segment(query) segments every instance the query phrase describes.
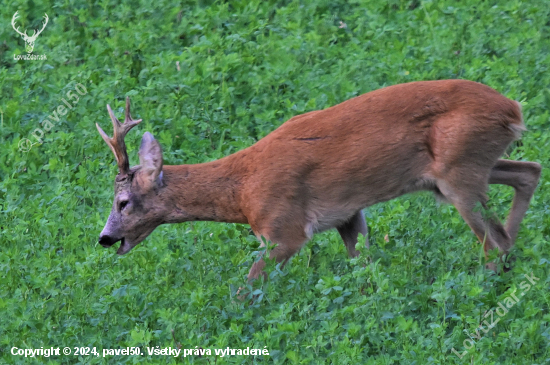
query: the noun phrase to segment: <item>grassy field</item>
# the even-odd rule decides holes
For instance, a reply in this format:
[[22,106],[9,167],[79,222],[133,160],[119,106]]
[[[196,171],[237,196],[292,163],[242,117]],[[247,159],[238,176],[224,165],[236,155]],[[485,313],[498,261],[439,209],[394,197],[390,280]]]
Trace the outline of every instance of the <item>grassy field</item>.
[[[550,313],[550,191],[548,163],[550,156],[550,1],[397,1],[197,1],[8,1],[0,9],[0,363],[101,364],[105,363],[288,364],[550,364]],[[527,131],[509,150],[508,158],[541,162],[543,175],[509,259],[513,270],[497,276],[484,268],[482,248],[454,207],[438,203],[429,193],[414,194],[366,209],[371,248],[356,259],[349,259],[336,231],[319,234],[281,270],[272,263],[268,264],[269,280],[247,289],[256,299],[241,302],[235,298],[259,247],[247,225],[199,222],[162,226],[128,255],[120,256],[96,243],[111,208],[116,167],[112,154],[94,128],[97,121],[111,134],[107,103],[121,116],[126,95],[132,98],[133,115],[145,120],[125,138],[132,164],[138,164],[137,151],[142,134],[149,130],[163,145],[165,164],[188,164],[214,160],[251,145],[289,118],[308,111],[329,107],[352,97],[385,86],[412,81],[457,78],[481,82],[522,103]],[[47,56],[47,60],[14,60],[25,53],[25,44],[9,23],[17,10],[21,29],[39,28],[46,12],[50,21],[35,42],[34,54]],[[490,190],[491,209],[503,219],[509,208],[514,190],[495,185]],[[12,349],[69,348],[73,354],[34,358],[12,355]],[[214,349],[267,349],[270,355],[215,355]],[[181,348],[180,357],[148,355],[148,348]],[[103,355],[103,350],[139,347],[144,355]],[[56,113],[70,94],[79,100],[63,115]],[[99,355],[74,355],[75,347],[96,348]],[[183,349],[210,349],[213,355],[183,355]],[[505,313],[498,305],[518,299]],[[526,275],[537,277],[526,291]],[[482,322],[499,322],[490,329]]]

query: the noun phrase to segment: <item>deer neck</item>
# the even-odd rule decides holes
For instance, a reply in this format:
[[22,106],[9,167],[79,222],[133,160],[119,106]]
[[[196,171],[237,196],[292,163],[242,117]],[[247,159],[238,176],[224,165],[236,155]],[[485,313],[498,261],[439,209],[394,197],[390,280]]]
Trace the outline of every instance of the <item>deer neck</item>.
[[241,178],[224,163],[224,159],[206,163],[191,165],[163,166],[163,179],[165,186],[160,193],[165,204],[170,207],[171,212],[166,219],[166,223],[177,223],[189,221],[212,221],[232,223],[248,223],[247,218],[242,214],[240,200]]

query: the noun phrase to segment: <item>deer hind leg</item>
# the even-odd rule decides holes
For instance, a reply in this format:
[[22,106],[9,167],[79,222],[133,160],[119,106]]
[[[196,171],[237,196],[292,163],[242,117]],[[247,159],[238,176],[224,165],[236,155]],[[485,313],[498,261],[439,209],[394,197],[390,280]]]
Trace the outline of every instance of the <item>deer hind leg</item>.
[[360,254],[355,248],[358,241],[358,236],[361,232],[365,238],[365,245],[368,249],[369,245],[367,234],[367,227],[364,216],[362,211],[358,211],[346,222],[337,227],[336,227],[339,233],[342,238],[347,249],[348,253],[350,257],[356,257]]
[[[484,217],[478,208],[480,204],[484,210],[487,202],[486,192],[488,188],[486,175],[477,171],[469,171],[465,169],[463,170],[455,170],[448,174],[444,179],[437,182],[437,185],[442,194],[455,206],[465,221],[483,244],[486,258],[490,250],[497,249],[503,255],[511,245],[511,237],[496,217]],[[490,263],[486,266],[493,270],[497,269],[495,263]]]
[[520,224],[528,208],[530,201],[537,186],[541,172],[541,165],[533,162],[528,162],[504,160],[498,160],[490,173],[489,184],[502,184],[514,187],[515,193],[511,209],[506,222],[506,230],[510,237],[509,245],[503,248],[505,252],[509,251],[513,245],[518,233]]

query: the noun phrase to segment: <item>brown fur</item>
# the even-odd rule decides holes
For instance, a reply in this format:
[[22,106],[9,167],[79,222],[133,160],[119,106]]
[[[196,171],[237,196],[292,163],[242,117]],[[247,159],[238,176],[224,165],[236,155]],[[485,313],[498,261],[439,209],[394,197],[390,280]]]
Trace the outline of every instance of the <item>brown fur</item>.
[[[491,88],[475,82],[460,80],[446,80],[408,83],[388,87],[362,95],[322,111],[315,111],[294,117],[254,145],[217,161],[197,165],[163,166],[152,160],[161,158],[159,142],[144,139],[140,156],[149,167],[146,182],[142,181],[143,167],[134,168],[132,174],[133,187],[126,193],[136,199],[132,205],[141,207],[132,219],[127,217],[106,228],[102,235],[112,238],[103,242],[107,246],[114,240],[129,236],[130,242],[122,254],[141,241],[159,224],[199,220],[248,223],[258,237],[263,236],[277,245],[270,254],[279,261],[287,261],[316,232],[337,227],[351,256],[358,255],[355,246],[359,232],[366,236],[366,225],[360,209],[418,190],[431,190],[454,204],[480,240],[485,242],[485,250],[496,248],[503,253],[511,248],[540,175],[540,165],[536,163],[498,160],[507,147],[524,128],[519,103],[506,98]],[[516,194],[506,228],[494,220],[484,220],[474,205],[486,203],[486,193],[489,183],[505,184],[515,187]],[[261,259],[251,269],[249,279],[257,278],[265,264]],[[116,195],[112,215],[122,214],[116,211]]]

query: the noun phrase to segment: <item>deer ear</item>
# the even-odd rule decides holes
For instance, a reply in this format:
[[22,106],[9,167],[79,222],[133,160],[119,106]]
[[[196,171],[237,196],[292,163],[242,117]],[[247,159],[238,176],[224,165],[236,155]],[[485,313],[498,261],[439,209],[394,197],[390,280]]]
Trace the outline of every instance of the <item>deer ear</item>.
[[139,154],[140,163],[144,176],[148,183],[153,183],[158,180],[162,180],[162,167],[163,165],[162,150],[159,142],[155,140],[151,133],[145,132],[142,138]]

